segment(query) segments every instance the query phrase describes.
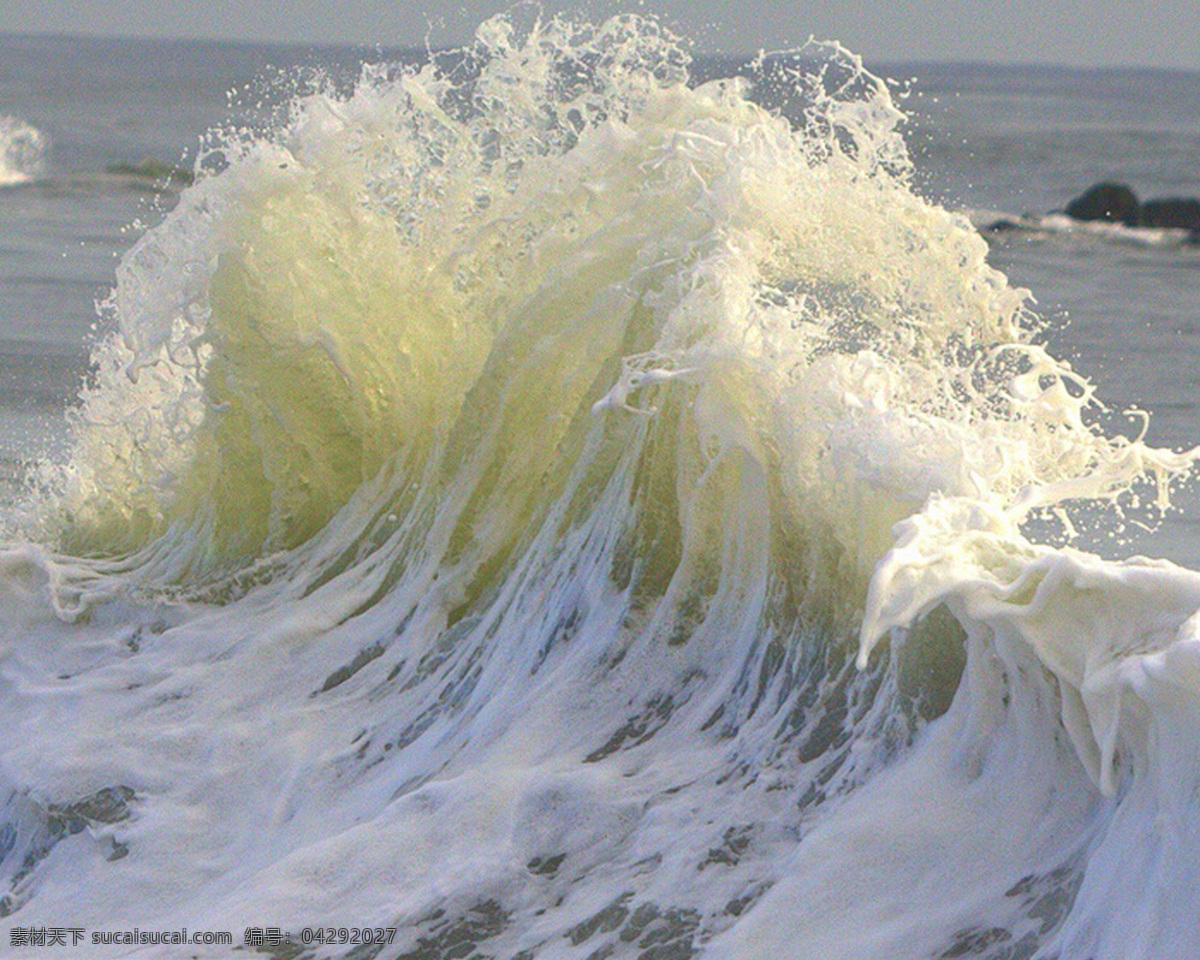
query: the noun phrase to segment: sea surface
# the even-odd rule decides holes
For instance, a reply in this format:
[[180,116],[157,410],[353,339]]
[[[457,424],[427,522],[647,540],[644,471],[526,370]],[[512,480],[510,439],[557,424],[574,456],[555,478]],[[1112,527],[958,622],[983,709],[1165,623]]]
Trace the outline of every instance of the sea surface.
[[755,58],[704,58],[648,20],[523,22],[517,14],[483,23],[472,48],[436,52],[0,35],[0,954],[149,957],[572,958],[1195,960],[1200,957],[1200,499],[1191,480],[1200,442],[1200,247],[1183,233],[1074,222],[1060,212],[1093,182],[1119,179],[1145,198],[1200,195],[1200,72],[865,63],[833,42]]

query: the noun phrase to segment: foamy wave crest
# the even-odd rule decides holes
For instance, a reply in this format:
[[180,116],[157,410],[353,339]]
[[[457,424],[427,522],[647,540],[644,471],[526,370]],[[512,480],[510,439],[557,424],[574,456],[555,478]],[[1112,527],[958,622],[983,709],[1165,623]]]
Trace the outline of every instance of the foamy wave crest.
[[48,143],[46,136],[35,128],[11,116],[0,115],[0,186],[7,186],[36,180],[43,174]]
[[[469,461],[489,485],[508,470],[523,478],[507,493],[547,505],[587,463],[595,443],[658,450],[663,432],[680,435],[662,469],[703,477],[744,456],[779,481],[776,509],[826,522],[849,557],[868,572],[889,540],[890,527],[934,492],[1001,498],[1016,509],[1122,490],[1146,470],[1165,476],[1176,464],[1137,445],[1103,437],[1083,424],[1091,386],[1034,345],[1024,296],[985,263],[986,246],[964,222],[912,195],[897,112],[884,86],[833,47],[761,62],[756,83],[769,96],[780,88],[804,111],[798,127],[753,102],[753,77],[687,87],[686,55],[636,20],[583,29],[554,22],[518,39],[506,20],[483,29],[476,49],[417,70],[367,69],[352,96],[315,95],[296,102],[289,125],[270,139],[226,142],[215,149],[226,169],[192,189],[178,209],[125,259],[108,309],[119,332],[96,352],[103,379],[88,395],[71,482],[69,542],[94,550],[130,550],[171,530],[171,549],[186,538],[204,565],[236,563],[308,541],[386,464],[440,496],[428,475],[463,478]],[[630,399],[661,410],[649,420],[625,417]],[[534,483],[543,472],[561,487]]]
[[[1137,840],[1163,815],[1195,851],[1187,725],[1200,697],[1188,650],[1200,582],[1168,565],[1116,565],[1030,542],[1021,530],[1032,516],[1152,493],[1161,504],[1194,459],[1101,431],[1092,384],[1041,348],[1027,296],[986,263],[987,245],[967,221],[917,197],[890,89],[836,44],[759,58],[744,75],[691,86],[685,49],[652,22],[627,17],[596,25],[506,17],[484,23],[473,46],[416,68],[367,67],[353,93],[305,95],[271,137],[227,136],[199,164],[205,174],[121,262],[68,470],[50,480],[34,529],[66,557],[29,545],[0,555],[7,665],[18,675],[3,716],[26,734],[2,756],[11,865],[5,911],[99,925],[115,915],[200,927],[395,926],[399,956],[626,957],[1035,956],[1184,957],[1194,868]],[[1127,952],[1126,910],[1105,907],[1133,848],[1146,907],[1133,921],[1144,952]]]

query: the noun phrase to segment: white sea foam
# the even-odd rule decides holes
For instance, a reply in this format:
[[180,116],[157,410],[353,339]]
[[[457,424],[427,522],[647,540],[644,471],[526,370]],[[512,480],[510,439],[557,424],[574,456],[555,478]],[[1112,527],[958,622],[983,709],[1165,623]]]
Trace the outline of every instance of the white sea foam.
[[14,117],[0,114],[0,187],[23,183],[38,179],[44,171],[48,142],[46,135],[34,127]]
[[[49,468],[27,523],[31,542],[0,554],[5,880],[5,925],[225,929],[332,925],[397,928],[389,954],[407,957],[798,956],[1184,957],[1196,895],[1193,724],[1200,684],[1192,653],[1200,580],[1169,564],[1111,563],[1026,539],[1029,518],[1100,501],[1119,511],[1145,483],[1162,502],[1193,460],[1097,429],[1092,384],[1040,348],[1026,296],[986,263],[987,245],[966,220],[916,197],[889,89],[833,44],[762,58],[751,77],[687,86],[687,54],[655,24],[631,17],[594,25],[500,19],[483,25],[476,46],[418,70],[367,68],[353,94],[299,98],[283,130],[226,140],[175,209],[122,260],[67,470]],[[793,104],[791,119],[758,105],[754,97]]]

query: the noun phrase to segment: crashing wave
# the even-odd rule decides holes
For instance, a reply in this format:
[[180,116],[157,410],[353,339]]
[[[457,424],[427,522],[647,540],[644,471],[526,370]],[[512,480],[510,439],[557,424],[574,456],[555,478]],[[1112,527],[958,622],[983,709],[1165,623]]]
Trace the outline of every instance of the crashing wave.
[[[720,957],[1185,956],[1196,836],[1188,723],[1200,701],[1191,640],[1200,584],[1170,564],[1111,564],[1026,539],[1029,518],[1151,491],[1161,505],[1194,458],[1102,433],[1092,384],[1041,348],[1027,296],[986,263],[987,244],[965,219],[918,198],[890,89],[836,44],[759,58],[747,74],[691,85],[685,48],[653,23],[633,16],[600,24],[499,18],[481,26],[475,45],[417,67],[367,67],[353,93],[302,96],[273,135],[226,140],[197,165],[207,172],[122,260],[66,470],[48,473],[27,544],[0,556],[5,666],[16,674],[3,720],[23,735],[6,747],[8,915],[69,916],[97,927],[120,915],[191,926],[383,927],[403,957]],[[1167,822],[1172,844],[1142,842]],[[354,953],[322,941],[313,954]]]

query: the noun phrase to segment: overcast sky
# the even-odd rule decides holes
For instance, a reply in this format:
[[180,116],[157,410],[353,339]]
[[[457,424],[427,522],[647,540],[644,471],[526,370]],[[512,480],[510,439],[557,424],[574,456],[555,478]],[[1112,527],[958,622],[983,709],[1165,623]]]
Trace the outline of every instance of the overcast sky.
[[[594,18],[619,9],[653,13],[695,42],[699,51],[743,52],[794,46],[811,36],[839,40],[872,63],[955,60],[1012,63],[1052,63],[1083,66],[1155,66],[1200,70],[1200,2],[1196,0],[742,0],[631,0],[619,5],[606,0],[552,0],[543,4],[544,10],[589,10]],[[220,38],[291,43],[342,43],[393,46],[422,45],[427,34],[437,47],[467,41],[478,22],[510,5],[502,0],[463,0],[450,4],[427,0],[127,0],[0,0],[0,32],[22,32]]]

